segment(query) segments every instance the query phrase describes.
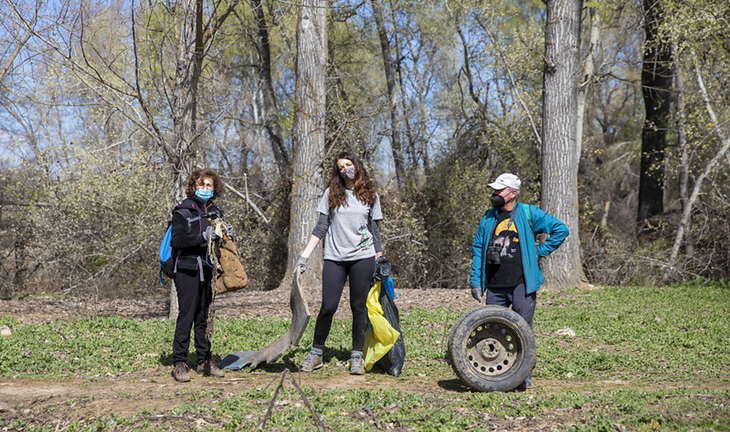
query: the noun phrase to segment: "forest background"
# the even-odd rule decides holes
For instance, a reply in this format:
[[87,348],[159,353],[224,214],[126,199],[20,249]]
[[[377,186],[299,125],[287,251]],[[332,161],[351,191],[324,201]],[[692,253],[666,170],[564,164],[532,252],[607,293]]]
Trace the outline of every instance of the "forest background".
[[[0,298],[43,292],[95,298],[157,296],[167,293],[158,280],[157,250],[172,207],[181,197],[181,182],[195,165],[217,168],[230,188],[218,203],[236,229],[236,240],[253,289],[276,289],[299,251],[291,243],[293,217],[304,221],[294,234],[310,232],[317,215],[299,215],[294,189],[303,163],[297,135],[295,89],[303,82],[297,67],[297,31],[303,23],[297,2],[254,0],[242,1],[0,0]],[[386,255],[391,259],[398,288],[467,288],[473,236],[491,193],[486,185],[502,172],[513,172],[523,180],[520,201],[540,205],[544,191],[543,73],[554,66],[545,57],[546,4],[536,0],[455,1],[374,0],[325,2],[326,38],[324,152],[308,160],[315,170],[306,177],[322,193],[334,154],[347,149],[363,159],[377,182],[385,217],[381,227]],[[730,276],[730,229],[728,206],[730,163],[730,7],[726,0],[596,0],[577,3],[582,9],[577,129],[577,234],[584,282],[624,286],[650,285],[701,278],[716,281]]]

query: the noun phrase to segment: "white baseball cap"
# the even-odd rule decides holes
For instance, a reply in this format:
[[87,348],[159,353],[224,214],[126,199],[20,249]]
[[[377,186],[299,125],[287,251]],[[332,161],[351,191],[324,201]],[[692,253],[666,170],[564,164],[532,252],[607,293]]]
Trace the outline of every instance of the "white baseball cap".
[[509,173],[503,173],[492,183],[487,186],[495,190],[500,190],[506,188],[510,188],[514,190],[519,190],[521,183],[520,179],[516,175]]

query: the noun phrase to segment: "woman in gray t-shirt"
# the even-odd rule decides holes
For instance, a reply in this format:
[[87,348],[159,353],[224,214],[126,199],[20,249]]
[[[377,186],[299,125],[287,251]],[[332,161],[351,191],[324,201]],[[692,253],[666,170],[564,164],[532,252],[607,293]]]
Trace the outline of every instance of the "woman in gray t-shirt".
[[372,279],[376,259],[382,255],[382,246],[378,224],[382,217],[379,198],[362,162],[351,153],[343,152],[335,159],[329,184],[318,206],[319,218],[310,238],[296,265],[296,271],[303,272],[307,269],[308,258],[325,234],[324,261],[322,276],[322,303],[316,322],[313,346],[299,369],[304,372],[310,372],[323,366],[322,354],[345,283],[349,277],[350,304],[353,317],[352,332],[352,349],[350,374],[364,375],[362,360],[367,320],[366,301]]

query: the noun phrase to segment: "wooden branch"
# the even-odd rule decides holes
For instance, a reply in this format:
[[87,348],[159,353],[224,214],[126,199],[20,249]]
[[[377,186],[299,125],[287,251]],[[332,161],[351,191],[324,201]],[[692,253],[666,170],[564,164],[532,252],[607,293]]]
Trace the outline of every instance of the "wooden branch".
[[490,39],[502,62],[508,74],[509,79],[512,86],[513,93],[525,112],[529,120],[537,142],[542,146],[542,138],[537,129],[536,124],[531,113],[522,98],[514,78],[510,67],[503,52],[497,44],[492,34],[489,30],[487,26],[483,23],[479,17],[475,15],[474,18],[479,25],[485,32]]
[[718,122],[703,80],[702,75],[699,69],[699,64],[695,53],[693,50],[692,55],[697,82],[703,98],[707,112],[711,119],[714,126],[714,131],[721,140],[722,145],[716,154],[706,165],[704,170],[697,178],[692,192],[688,199],[683,212],[683,216],[677,231],[669,260],[659,285],[665,284],[673,272],[676,271],[675,266],[678,254],[684,238],[686,228],[689,224],[693,207],[695,202],[699,196],[701,187],[703,182],[710,174],[721,160],[725,158],[730,146],[730,139],[726,138]]
[[49,207],[53,204],[42,202],[21,202],[5,200],[0,200],[0,206],[7,205],[19,206],[26,207]]
[[264,222],[266,225],[277,237],[284,245],[289,244],[282,234],[271,225],[269,221],[263,213],[249,197],[248,194],[247,179],[247,175],[245,178],[245,194],[241,193],[229,184],[225,182],[225,187],[239,197],[246,201],[249,206],[254,209],[254,210]]

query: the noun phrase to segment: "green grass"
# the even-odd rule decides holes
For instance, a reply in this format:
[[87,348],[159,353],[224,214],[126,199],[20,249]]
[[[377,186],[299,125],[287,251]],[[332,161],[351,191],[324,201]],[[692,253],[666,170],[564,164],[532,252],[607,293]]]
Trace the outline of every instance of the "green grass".
[[[556,430],[719,431],[730,431],[730,379],[726,376],[730,361],[730,286],[726,283],[697,282],[660,288],[614,288],[539,294],[535,325],[538,364],[533,379],[550,385],[527,393],[479,393],[459,390],[445,356],[449,330],[460,314],[445,309],[412,311],[401,315],[408,360],[399,378],[375,374],[366,375],[367,382],[380,383],[369,390],[316,390],[305,387],[304,392],[328,430],[375,430],[377,425],[408,430],[484,430],[495,424],[504,429],[548,427]],[[0,379],[27,378],[60,379],[71,377],[103,379],[137,371],[155,373],[170,363],[174,322],[165,320],[133,320],[92,317],[42,324],[25,324],[0,316],[0,324],[11,327],[14,336],[0,339]],[[206,418],[208,430],[255,430],[273,395],[275,384],[263,389],[251,389],[231,395],[214,389],[185,394],[184,403],[173,406],[167,414],[175,419]],[[258,349],[278,338],[288,329],[289,321],[276,319],[218,319],[213,344],[216,353]],[[267,424],[268,430],[314,430],[316,424],[298,392],[290,384],[282,389],[277,399],[285,402],[275,407]],[[106,416],[70,423],[66,430],[175,430],[176,424],[160,424],[149,411],[126,417]],[[345,373],[340,366],[350,354],[350,320],[335,320],[325,353],[325,367],[316,373],[325,380]],[[274,365],[263,367],[273,382],[284,367],[295,369],[312,340],[313,322],[301,340],[301,348],[292,349]],[[29,419],[5,423],[0,411],[0,426],[13,430],[53,430],[53,426],[35,424]],[[419,390],[417,383],[444,383],[444,391],[433,393]],[[576,337],[557,336],[556,329],[574,329]],[[600,386],[600,382],[621,382],[613,386]]]

